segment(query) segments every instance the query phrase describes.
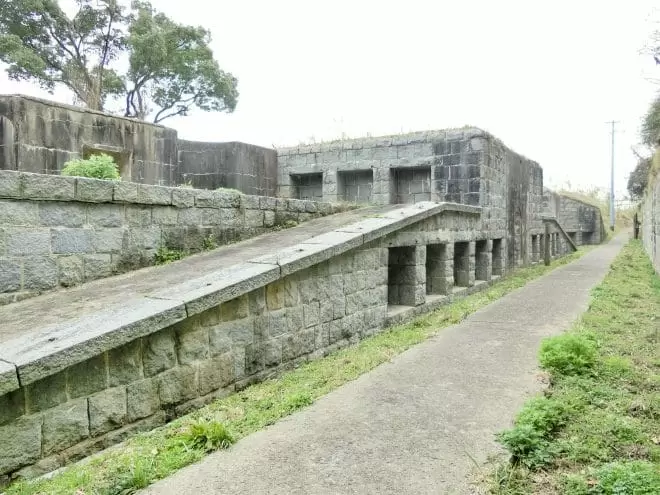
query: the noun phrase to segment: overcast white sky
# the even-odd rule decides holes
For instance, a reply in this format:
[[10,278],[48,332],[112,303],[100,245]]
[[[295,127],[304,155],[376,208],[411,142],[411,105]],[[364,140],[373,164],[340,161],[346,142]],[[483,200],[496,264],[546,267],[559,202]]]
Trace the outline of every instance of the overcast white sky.
[[[652,58],[638,54],[652,33],[653,0],[557,0],[545,2],[518,0],[490,0],[452,1],[410,0],[387,4],[381,0],[244,0],[231,2],[202,0],[154,0],[153,5],[180,22],[203,25],[213,32],[213,48],[220,65],[239,79],[240,98],[236,111],[230,115],[197,112],[188,117],[164,121],[186,139],[217,141],[237,140],[269,147],[348,136],[375,135],[473,125],[492,132],[513,149],[539,162],[544,167],[546,184],[555,187],[569,180],[574,187],[609,187],[610,141],[608,120],[619,120],[616,149],[616,190],[624,193],[627,175],[636,164],[630,148],[638,142],[639,121],[660,86],[647,81],[652,77],[660,80],[660,66],[655,67]],[[22,93],[49,97],[33,86],[8,81],[4,73],[0,78],[0,93]],[[52,98],[68,102],[68,94],[59,92]]]

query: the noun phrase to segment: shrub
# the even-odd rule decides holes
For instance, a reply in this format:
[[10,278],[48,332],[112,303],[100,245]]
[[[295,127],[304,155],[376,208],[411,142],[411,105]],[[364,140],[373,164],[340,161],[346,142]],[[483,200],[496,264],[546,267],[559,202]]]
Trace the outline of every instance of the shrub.
[[105,154],[93,155],[87,159],[79,159],[66,162],[61,174],[65,176],[74,176],[110,180],[119,180],[120,176],[117,165],[114,162],[113,158]]
[[564,492],[579,495],[652,495],[660,493],[660,472],[652,463],[644,461],[632,461],[628,462],[616,462],[604,465],[589,474],[588,478],[578,475],[568,475],[564,482]]
[[183,439],[186,444],[193,448],[207,452],[223,448],[227,448],[233,443],[233,439],[223,424],[216,421],[200,421],[190,425],[188,432],[184,434]]
[[166,247],[160,247],[154,255],[154,261],[156,265],[160,265],[167,264],[174,261],[181,260],[185,256],[184,252],[180,250],[170,249]]
[[561,335],[549,338],[544,340],[541,347],[539,358],[542,367],[547,370],[556,375],[579,375],[587,373],[595,365],[597,354],[595,344],[582,335],[571,333]]
[[550,462],[555,454],[556,447],[552,445],[549,439],[551,434],[560,426],[564,424],[567,416],[567,407],[557,401],[543,397],[538,397],[528,401],[519,414],[514,427],[498,434],[498,441],[511,453],[513,464],[519,463],[531,469],[542,466]]

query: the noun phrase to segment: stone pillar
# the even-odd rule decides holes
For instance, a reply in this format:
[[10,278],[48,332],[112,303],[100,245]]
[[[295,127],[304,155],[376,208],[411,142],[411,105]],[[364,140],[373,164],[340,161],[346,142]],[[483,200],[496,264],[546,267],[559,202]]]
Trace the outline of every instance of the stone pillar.
[[503,276],[506,271],[506,247],[504,239],[496,239],[491,241],[492,243],[492,267],[491,271],[492,275],[499,276]]
[[450,295],[453,289],[454,281],[453,273],[454,259],[453,244],[433,244],[426,246],[426,293],[431,294]]
[[406,246],[389,249],[388,284],[388,303],[395,305],[417,306],[425,303],[426,287],[426,246]]
[[475,262],[475,280],[490,281],[492,277],[492,254],[493,244],[492,240],[476,241]]
[[459,242],[454,244],[454,285],[462,287],[470,287],[474,285],[475,279],[475,254],[476,244],[473,240],[469,242]]
[[532,263],[537,263],[540,259],[540,236],[538,235],[532,235],[531,237],[532,253],[532,260],[531,258]]
[[328,202],[338,202],[338,178],[336,170],[327,170],[323,173],[322,184],[322,193],[323,201]]

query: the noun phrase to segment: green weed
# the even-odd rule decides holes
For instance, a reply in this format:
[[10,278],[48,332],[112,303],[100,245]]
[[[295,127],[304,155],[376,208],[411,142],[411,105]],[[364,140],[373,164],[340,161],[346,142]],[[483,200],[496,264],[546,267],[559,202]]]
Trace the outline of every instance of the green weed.
[[586,373],[591,370],[596,360],[596,349],[594,343],[584,336],[578,334],[569,333],[547,338],[542,342],[539,358],[542,367],[550,372],[554,375],[578,375]]

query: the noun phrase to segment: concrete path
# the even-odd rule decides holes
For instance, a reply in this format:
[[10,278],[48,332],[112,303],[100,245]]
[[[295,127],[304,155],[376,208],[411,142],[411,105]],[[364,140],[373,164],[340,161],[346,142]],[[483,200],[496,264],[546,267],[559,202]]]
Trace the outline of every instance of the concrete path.
[[469,481],[478,464],[484,463],[489,455],[499,451],[493,435],[509,425],[526,398],[540,389],[537,364],[537,349],[542,338],[564,331],[587,307],[590,289],[602,280],[610,264],[629,236],[623,235],[571,264],[556,270],[480,310],[460,324],[444,330],[437,336],[413,348],[367,374],[320,399],[312,406],[242,440],[228,450],[216,453],[145,490],[144,494],[460,494],[481,493]]

